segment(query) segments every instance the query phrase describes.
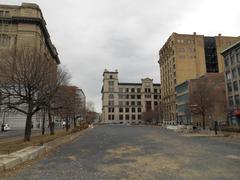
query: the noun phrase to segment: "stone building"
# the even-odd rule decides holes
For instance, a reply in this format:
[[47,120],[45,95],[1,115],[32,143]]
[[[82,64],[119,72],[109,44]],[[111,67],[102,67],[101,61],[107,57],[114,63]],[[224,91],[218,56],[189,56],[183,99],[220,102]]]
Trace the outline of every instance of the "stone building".
[[153,79],[147,78],[142,79],[140,83],[125,83],[119,82],[118,77],[118,71],[111,72],[106,69],[103,74],[102,99],[102,122],[105,123],[135,124],[142,123],[143,114],[144,112],[153,111],[159,107],[160,103],[160,84],[154,84]]
[[226,96],[224,77],[224,73],[207,73],[199,78],[187,80],[176,86],[176,108],[177,120],[178,124],[199,126],[203,126],[203,117],[205,120],[205,127],[213,127],[214,121],[218,121],[221,124],[226,124],[227,119]]
[[221,54],[222,50],[240,40],[240,37],[231,37],[219,35],[214,37],[210,37],[202,35],[198,35],[195,33],[191,35],[189,34],[181,34],[173,33],[168,39],[164,45],[159,52],[159,61],[161,77],[161,90],[162,104],[166,107],[163,116],[165,124],[177,124],[175,89],[176,85],[180,84],[185,81],[189,79],[193,79],[201,76],[206,73],[217,72],[224,72],[224,65],[223,58]]
[[[46,60],[53,62],[53,65],[57,67],[60,62],[57,51],[54,45],[52,44],[49,33],[46,27],[46,23],[43,17],[41,10],[38,5],[29,3],[23,3],[19,6],[15,5],[0,5],[0,53],[4,53],[10,49],[15,49],[27,47],[33,48],[35,50],[44,54]],[[11,127],[22,128],[25,126],[25,116],[19,113],[15,114],[7,114],[2,112],[2,117],[0,117],[0,122],[5,120],[5,123],[9,123]],[[34,126],[40,126],[36,124],[36,123],[40,117],[34,115],[33,120]]]
[[225,75],[226,92],[228,104],[229,121],[231,125],[240,125],[240,41],[235,44],[234,45],[229,47],[222,52],[222,54],[224,57],[225,71],[224,69]]

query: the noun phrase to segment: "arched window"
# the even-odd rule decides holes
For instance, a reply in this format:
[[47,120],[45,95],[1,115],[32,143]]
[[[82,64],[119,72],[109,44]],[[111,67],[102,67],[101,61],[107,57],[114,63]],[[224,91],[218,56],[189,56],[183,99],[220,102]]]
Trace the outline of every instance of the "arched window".
[[114,99],[114,95],[112,94],[110,94],[109,97],[109,99]]

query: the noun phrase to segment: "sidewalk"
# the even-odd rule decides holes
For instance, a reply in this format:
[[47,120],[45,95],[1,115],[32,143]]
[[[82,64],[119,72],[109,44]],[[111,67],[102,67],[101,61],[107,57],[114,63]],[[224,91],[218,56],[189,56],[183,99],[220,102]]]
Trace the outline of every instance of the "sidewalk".
[[81,135],[85,133],[85,132],[90,130],[93,128],[87,128],[89,129],[85,129],[78,132],[72,133],[68,135],[61,137],[57,138],[54,140],[46,143],[40,146],[30,146],[16,152],[15,152],[8,154],[0,154],[0,172],[3,171],[11,169],[18,165],[30,160],[34,159],[49,152],[53,150],[59,146],[66,143],[71,141],[77,138]]

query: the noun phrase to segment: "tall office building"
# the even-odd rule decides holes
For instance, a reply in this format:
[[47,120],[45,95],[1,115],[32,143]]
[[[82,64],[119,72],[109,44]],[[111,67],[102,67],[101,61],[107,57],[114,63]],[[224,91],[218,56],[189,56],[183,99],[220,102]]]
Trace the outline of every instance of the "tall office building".
[[140,83],[123,83],[118,81],[118,70],[112,72],[105,70],[103,74],[102,100],[102,121],[103,123],[134,124],[142,123],[143,113],[158,110],[160,103],[160,84],[154,84],[153,79],[147,78],[142,79]]
[[198,35],[194,32],[192,35],[186,34],[181,34],[173,33],[168,39],[164,46],[160,49],[159,54],[159,61],[161,77],[161,88],[162,106],[165,106],[164,110],[163,120],[165,124],[177,124],[175,86],[189,79],[193,79],[201,76],[206,73],[217,72],[224,72],[224,63],[223,58],[221,54],[222,50],[240,40],[240,37],[231,37],[219,35],[214,37],[210,37],[202,35]]
[[[23,3],[19,6],[15,5],[0,5],[0,53],[3,53],[11,49],[14,50],[26,47],[33,48],[37,51],[42,53],[47,61],[54,62],[52,63],[57,69],[57,65],[61,63],[60,62],[57,51],[54,45],[52,44],[49,33],[46,27],[46,23],[43,17],[43,15],[38,5],[30,3]],[[5,123],[9,123],[11,127],[21,128],[25,126],[26,116],[19,113],[15,114],[2,112],[0,110],[0,124],[4,118]],[[35,127],[40,125],[35,123],[38,122],[40,117],[36,115],[33,118],[33,123]]]

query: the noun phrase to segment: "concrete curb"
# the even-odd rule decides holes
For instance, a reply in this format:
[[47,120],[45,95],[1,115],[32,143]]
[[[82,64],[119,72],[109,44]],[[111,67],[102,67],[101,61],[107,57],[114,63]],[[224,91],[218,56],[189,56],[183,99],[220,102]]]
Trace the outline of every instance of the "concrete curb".
[[81,135],[85,132],[91,128],[87,128],[89,129],[82,130],[82,131],[67,135],[68,136],[61,137],[47,143],[46,143],[42,146],[31,146],[13,153],[6,155],[0,155],[0,172],[11,169],[20,164],[36,158],[43,154],[51,151],[55,149],[59,146],[66,143],[71,141],[75,139]]

